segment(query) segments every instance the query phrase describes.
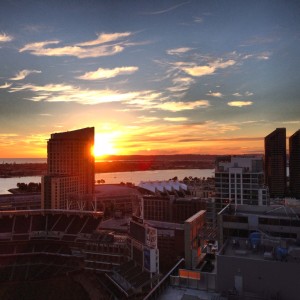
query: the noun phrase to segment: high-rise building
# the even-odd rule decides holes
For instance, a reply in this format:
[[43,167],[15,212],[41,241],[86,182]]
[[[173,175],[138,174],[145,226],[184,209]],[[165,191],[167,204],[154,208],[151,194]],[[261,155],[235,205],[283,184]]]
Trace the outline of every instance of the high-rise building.
[[277,129],[265,137],[265,182],[269,189],[270,197],[273,198],[282,198],[285,196],[286,188],[286,128],[277,128]]
[[259,156],[244,157],[240,156],[233,157],[227,156],[218,158],[216,162],[215,175],[215,182],[216,196],[215,194],[216,209],[219,211],[230,202],[237,205],[243,204],[256,205],[268,205],[268,196],[267,189],[264,185],[263,158]]
[[[86,128],[67,132],[51,134],[51,138],[48,140],[47,151],[47,175],[42,178],[42,208],[65,209],[74,208],[74,203],[78,204],[76,208],[83,209],[85,205],[84,200],[91,198],[94,192],[94,172],[95,174],[94,157],[92,154],[92,148],[94,144],[94,128]],[[78,207],[80,202],[81,207]]]
[[300,199],[300,130],[297,130],[289,139],[289,150],[290,154],[289,161],[289,167],[290,187],[291,195],[296,198]]

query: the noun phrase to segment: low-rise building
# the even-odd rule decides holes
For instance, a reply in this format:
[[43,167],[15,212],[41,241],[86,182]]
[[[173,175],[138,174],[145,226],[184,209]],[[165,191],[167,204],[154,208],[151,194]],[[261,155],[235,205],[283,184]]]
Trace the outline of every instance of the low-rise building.
[[234,294],[236,298],[244,296],[251,295],[257,299],[271,299],[294,300],[298,299],[300,290],[298,275],[300,271],[300,247],[299,243],[300,233],[300,209],[286,206],[274,206],[264,207],[245,205],[238,206],[228,205],[219,213],[219,228],[221,248],[217,255],[217,263],[218,267],[217,276],[217,287],[220,292],[230,294]]

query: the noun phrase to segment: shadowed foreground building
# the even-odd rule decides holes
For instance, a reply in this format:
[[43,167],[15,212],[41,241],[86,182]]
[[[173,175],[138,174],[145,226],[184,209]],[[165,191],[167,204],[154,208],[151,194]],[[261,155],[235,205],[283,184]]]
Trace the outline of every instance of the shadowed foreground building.
[[51,134],[51,138],[48,140],[47,149],[47,175],[42,178],[42,208],[47,209],[69,209],[73,208],[82,209],[86,209],[86,202],[91,199],[94,192],[94,158],[92,154],[92,148],[94,144],[94,128],[86,128],[67,132]]
[[265,183],[269,188],[270,198],[282,198],[285,196],[286,188],[286,128],[277,128],[277,129],[265,137]]
[[296,198],[300,199],[300,130],[297,130],[289,139],[289,146],[290,156],[289,161],[290,161],[289,165],[290,175],[290,187],[291,195]]

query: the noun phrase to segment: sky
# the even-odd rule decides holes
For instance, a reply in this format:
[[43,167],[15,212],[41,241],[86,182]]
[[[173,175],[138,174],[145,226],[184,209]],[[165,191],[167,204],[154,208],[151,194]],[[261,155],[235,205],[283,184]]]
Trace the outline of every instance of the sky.
[[300,128],[300,83],[299,79],[300,59],[300,1],[269,0],[236,1],[194,0],[187,1],[111,0],[23,0],[2,0],[0,14],[0,158],[33,157],[46,157],[46,145],[51,133],[71,130],[87,127],[95,127],[96,137],[96,154],[179,154],[183,153],[202,154],[240,154],[263,153],[263,138],[277,127],[286,127],[288,137]]

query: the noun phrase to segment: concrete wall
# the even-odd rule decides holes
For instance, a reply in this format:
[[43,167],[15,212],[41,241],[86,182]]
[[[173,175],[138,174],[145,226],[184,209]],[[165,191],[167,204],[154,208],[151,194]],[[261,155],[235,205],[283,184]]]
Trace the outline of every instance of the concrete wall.
[[225,255],[217,255],[217,264],[218,268],[217,277],[217,288],[219,292],[231,290],[235,287],[235,276],[242,276],[242,286],[244,292],[262,293],[268,297],[275,296],[278,292],[281,300],[300,300],[300,262],[298,261],[286,262],[262,260],[248,258],[227,256]]

